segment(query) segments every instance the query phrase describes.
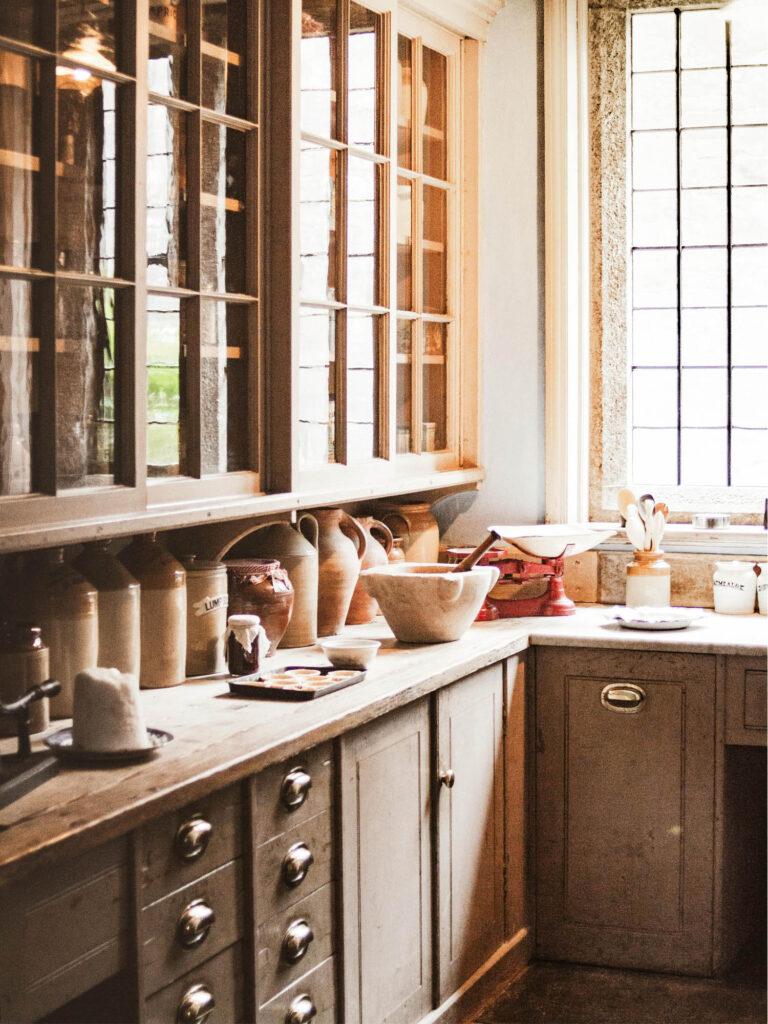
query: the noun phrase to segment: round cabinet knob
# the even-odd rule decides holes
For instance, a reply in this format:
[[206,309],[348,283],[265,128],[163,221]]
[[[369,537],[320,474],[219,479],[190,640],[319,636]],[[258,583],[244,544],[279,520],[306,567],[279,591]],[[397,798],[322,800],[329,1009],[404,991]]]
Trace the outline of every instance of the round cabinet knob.
[[314,859],[310,850],[305,843],[299,842],[290,847],[282,863],[281,874],[286,885],[290,887],[296,887],[304,880]]
[[310,944],[314,938],[313,931],[305,919],[297,919],[289,925],[282,943],[282,955],[285,962],[291,964],[299,962],[306,954]]
[[212,825],[200,815],[195,815],[180,826],[177,831],[174,842],[174,847],[177,854],[182,861],[189,862],[195,861],[205,852],[212,833]]
[[209,1017],[215,1006],[214,996],[210,989],[204,984],[198,984],[190,987],[184,994],[178,1006],[176,1016],[176,1024],[203,1024]]
[[312,784],[311,776],[300,766],[291,770],[285,777],[281,786],[280,797],[285,808],[290,811],[297,809],[305,802]]
[[206,938],[215,920],[215,915],[213,910],[204,899],[197,899],[188,904],[179,917],[177,928],[177,938],[182,947],[186,949],[191,949],[201,944]]
[[315,1017],[317,1012],[311,997],[305,993],[294,998],[290,1005],[285,1018],[285,1024],[307,1024]]
[[444,769],[440,771],[439,778],[440,784],[449,789],[453,788],[456,777],[453,769]]

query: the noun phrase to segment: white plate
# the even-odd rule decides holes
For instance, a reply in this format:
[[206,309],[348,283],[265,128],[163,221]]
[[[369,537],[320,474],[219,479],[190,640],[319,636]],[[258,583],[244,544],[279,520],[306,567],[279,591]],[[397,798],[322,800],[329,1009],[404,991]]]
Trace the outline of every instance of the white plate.
[[622,628],[641,630],[673,630],[685,628],[703,616],[703,609],[694,609],[671,607],[664,608],[652,607],[643,607],[629,608],[618,606],[610,610],[607,616],[611,621],[617,621]]
[[522,526],[508,525],[493,525],[488,530],[495,530],[512,549],[519,552],[524,556],[542,558],[555,558],[565,554],[571,556],[585,552],[618,532],[618,526],[611,524],[590,523],[586,524],[542,524]]

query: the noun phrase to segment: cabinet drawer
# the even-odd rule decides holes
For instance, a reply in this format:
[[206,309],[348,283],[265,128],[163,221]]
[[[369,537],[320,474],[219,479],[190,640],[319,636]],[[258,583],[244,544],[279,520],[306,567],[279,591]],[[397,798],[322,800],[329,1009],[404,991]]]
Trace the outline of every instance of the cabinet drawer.
[[240,786],[233,786],[211,794],[183,808],[160,817],[143,828],[141,834],[140,873],[141,883],[141,905],[145,906],[241,855],[242,843],[242,811]]
[[[256,922],[260,924],[291,906],[331,880],[332,860],[331,816],[330,811],[324,811],[284,833],[262,846],[256,851],[254,868],[255,874],[254,889],[256,901]],[[286,860],[296,847],[303,847],[311,853],[312,861],[303,880],[292,886],[285,878],[289,877]],[[302,855],[304,851],[300,849],[297,854]]]
[[766,746],[766,697],[768,681],[764,659],[756,657],[735,658],[728,658],[726,666],[726,744]]
[[30,876],[19,886],[10,886],[0,892],[0,1020],[35,1020],[98,984],[127,965],[129,957],[129,893],[126,844],[121,840],[109,843],[74,860]]
[[[179,977],[189,970],[235,942],[243,933],[242,867],[239,860],[220,868],[143,910],[142,915],[144,949],[145,991],[151,993]],[[194,902],[201,900],[214,912],[215,919],[202,940],[187,947],[182,944],[181,929],[183,921],[190,921],[196,909]]]
[[312,1020],[312,1024],[337,1024],[338,1020],[335,1008],[335,962],[332,957],[327,959],[268,1003],[260,1008],[258,1016],[258,1024],[284,1024],[293,1004],[303,996],[309,997],[316,1013]]
[[203,985],[208,989],[216,1004],[205,1024],[236,1024],[244,1019],[244,989],[242,959],[242,944],[237,943],[199,966],[152,996],[145,1004],[144,1024],[176,1024],[180,1007],[186,995],[194,986]]
[[[254,805],[256,809],[255,834],[255,845],[260,845],[330,807],[331,799],[331,744],[324,744],[264,770],[254,777]],[[297,799],[297,805],[291,809],[287,804],[289,797],[286,791],[288,777],[297,770],[309,776],[310,784]]]
[[[326,885],[302,900],[286,911],[271,918],[257,929],[258,964],[257,969],[258,1004],[263,1005],[288,986],[302,977],[333,953],[332,897],[332,886]],[[294,963],[287,962],[284,951],[284,944],[290,927],[303,920],[312,929],[313,937],[308,944],[306,953]]]

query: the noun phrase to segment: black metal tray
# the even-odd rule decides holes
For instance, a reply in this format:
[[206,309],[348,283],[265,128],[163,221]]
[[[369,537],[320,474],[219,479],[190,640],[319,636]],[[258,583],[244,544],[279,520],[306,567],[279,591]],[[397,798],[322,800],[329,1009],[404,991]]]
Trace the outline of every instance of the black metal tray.
[[[228,682],[230,692],[235,696],[257,699],[271,699],[297,701],[311,700],[359,682],[365,678],[365,671],[336,669],[332,666],[300,665],[292,665],[280,670],[230,678]],[[319,673],[321,678],[313,677],[314,681],[311,685],[307,678],[296,674],[294,682],[279,678],[290,674],[310,671]]]

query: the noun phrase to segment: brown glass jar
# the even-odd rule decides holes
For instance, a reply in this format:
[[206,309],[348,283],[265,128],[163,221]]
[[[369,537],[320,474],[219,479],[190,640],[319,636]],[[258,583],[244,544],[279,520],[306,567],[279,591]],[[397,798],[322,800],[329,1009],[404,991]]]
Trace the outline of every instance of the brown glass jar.
[[234,559],[225,561],[228,576],[229,598],[229,615],[258,615],[270,643],[269,656],[273,655],[288,625],[292,612],[294,592],[287,573],[276,560],[258,559]]
[[[26,623],[0,623],[0,701],[7,704],[19,699],[32,687],[49,679],[49,652],[42,640],[40,627]],[[29,709],[30,734],[42,733],[49,726],[49,701],[47,697],[32,703]],[[0,716],[0,736],[16,736],[16,723],[14,717]]]

